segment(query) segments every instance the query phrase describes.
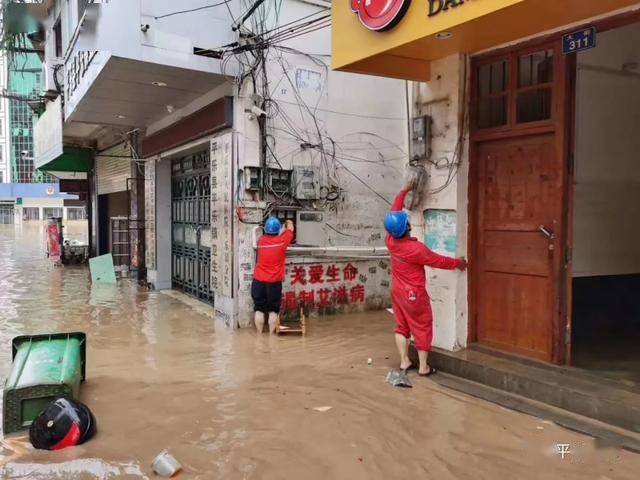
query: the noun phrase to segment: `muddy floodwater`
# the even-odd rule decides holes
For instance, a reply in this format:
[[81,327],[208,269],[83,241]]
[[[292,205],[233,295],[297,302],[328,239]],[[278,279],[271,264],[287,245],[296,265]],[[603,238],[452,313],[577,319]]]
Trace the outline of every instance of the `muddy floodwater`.
[[[194,308],[176,295],[140,290],[127,281],[112,287],[92,287],[85,268],[54,268],[43,254],[41,227],[0,226],[0,377],[4,378],[10,370],[11,340],[15,335],[83,330],[88,336],[88,376],[80,395],[97,416],[99,435],[83,446],[56,452],[34,451],[24,434],[2,438],[0,446],[0,479],[125,479],[154,478],[149,464],[158,453],[167,448],[185,467],[179,478],[192,479],[568,479],[639,479],[640,455],[611,448],[603,448],[591,438],[526,415],[452,391],[412,374],[414,389],[394,389],[384,382],[385,375],[395,363],[391,315],[381,312],[311,320],[307,337],[271,338],[246,331],[229,332],[215,328],[207,307]],[[557,444],[570,444],[570,452],[562,460]]]

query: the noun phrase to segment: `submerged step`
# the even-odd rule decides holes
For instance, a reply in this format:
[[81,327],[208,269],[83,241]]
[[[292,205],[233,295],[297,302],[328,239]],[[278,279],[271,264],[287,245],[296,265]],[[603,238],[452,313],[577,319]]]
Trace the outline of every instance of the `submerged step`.
[[[582,375],[576,370],[561,368],[551,365],[536,365],[532,362],[523,362],[504,355],[493,355],[468,349],[462,352],[450,352],[434,349],[429,356],[429,363],[441,371],[507,392],[515,394],[634,432],[640,432],[640,394],[622,385],[617,389],[613,381],[602,381],[587,375]],[[413,348],[412,355],[417,356]]]
[[453,375],[442,373],[432,378],[440,385],[500,405],[506,408],[547,420],[568,429],[589,435],[600,440],[606,445],[620,447],[640,454],[640,435],[614,426],[527,398]]

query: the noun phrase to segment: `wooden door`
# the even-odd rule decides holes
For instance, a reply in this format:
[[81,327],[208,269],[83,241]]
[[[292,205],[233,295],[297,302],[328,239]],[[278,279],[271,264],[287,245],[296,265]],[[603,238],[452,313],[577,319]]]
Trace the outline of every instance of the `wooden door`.
[[472,73],[471,204],[471,287],[472,319],[469,339],[492,347],[546,361],[564,363],[566,320],[566,254],[568,195],[567,103],[566,58],[559,54],[559,41],[554,41],[506,50],[498,54],[474,60]]
[[551,362],[556,291],[558,287],[554,257],[561,249],[556,234],[562,209],[562,163],[556,153],[555,134],[548,133],[521,137],[483,142],[477,148],[479,191],[478,207],[479,219],[477,268],[478,280],[477,338],[481,343]]

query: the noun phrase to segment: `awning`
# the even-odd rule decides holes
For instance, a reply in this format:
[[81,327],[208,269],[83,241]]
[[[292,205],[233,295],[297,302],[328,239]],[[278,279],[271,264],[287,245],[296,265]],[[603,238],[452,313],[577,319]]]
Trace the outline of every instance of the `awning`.
[[91,169],[92,165],[93,153],[92,149],[72,147],[64,147],[62,154],[45,164],[38,166],[39,170],[50,173],[60,178],[82,178],[82,175],[73,175],[76,173],[86,173]]
[[620,10],[640,7],[638,0],[405,0],[395,0],[391,2],[356,0],[332,1],[333,69],[420,81],[428,81],[431,61],[456,53],[475,53],[569,25],[579,28],[581,22]]

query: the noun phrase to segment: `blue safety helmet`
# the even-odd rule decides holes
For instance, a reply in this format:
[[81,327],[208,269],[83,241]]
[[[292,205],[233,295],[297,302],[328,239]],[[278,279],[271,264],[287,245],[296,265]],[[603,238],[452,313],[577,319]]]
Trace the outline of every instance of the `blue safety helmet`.
[[384,223],[385,228],[390,235],[394,238],[398,239],[403,237],[407,232],[409,228],[409,216],[406,212],[402,211],[393,211],[395,212],[390,212],[385,216]]
[[265,234],[272,235],[279,235],[281,228],[281,223],[278,218],[272,216],[267,219],[265,223],[264,230]]

